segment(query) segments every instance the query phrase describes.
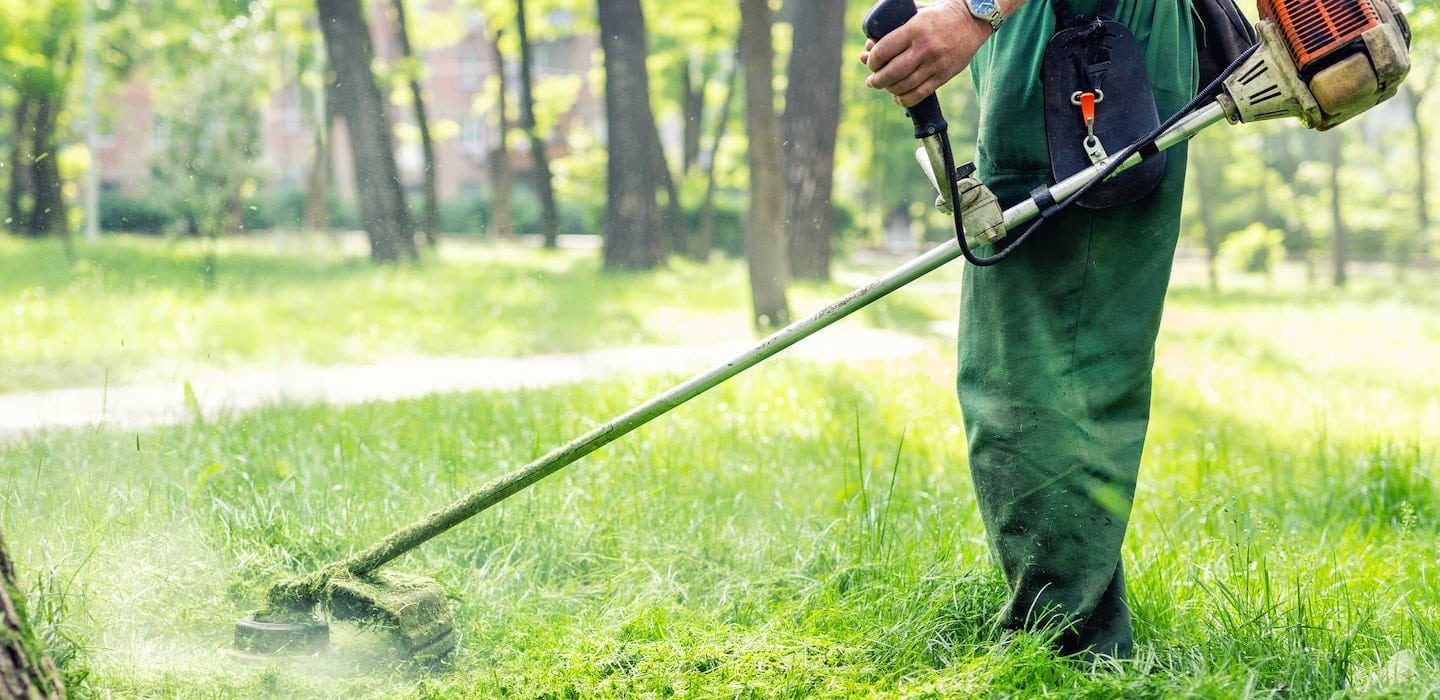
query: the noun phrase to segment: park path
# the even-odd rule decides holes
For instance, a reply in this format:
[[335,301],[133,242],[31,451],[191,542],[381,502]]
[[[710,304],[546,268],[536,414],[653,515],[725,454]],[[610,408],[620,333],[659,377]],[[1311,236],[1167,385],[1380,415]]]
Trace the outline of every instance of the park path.
[[[696,372],[732,358],[751,347],[751,342],[736,341],[698,345],[652,346],[509,358],[441,358],[394,360],[365,365],[322,367],[280,367],[259,371],[224,373],[127,386],[91,387],[0,394],[0,441],[8,441],[40,429],[92,426],[120,429],[173,424],[189,419],[196,410],[209,419],[279,403],[323,403],[340,405],[414,398],[435,393],[533,388],[626,374]],[[930,346],[924,339],[902,333],[841,323],[806,338],[779,356],[819,362],[852,362],[897,359],[913,356]],[[194,400],[186,400],[187,382]]]

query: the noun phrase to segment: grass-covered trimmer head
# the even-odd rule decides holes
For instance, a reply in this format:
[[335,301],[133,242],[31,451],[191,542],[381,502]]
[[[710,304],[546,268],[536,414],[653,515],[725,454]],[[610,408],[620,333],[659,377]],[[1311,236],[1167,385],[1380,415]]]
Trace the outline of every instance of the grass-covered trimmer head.
[[422,577],[393,572],[381,571],[358,576],[340,567],[331,567],[309,577],[277,586],[270,591],[268,606],[237,621],[235,628],[235,646],[240,652],[269,656],[305,656],[317,654],[329,646],[329,623],[316,612],[328,612],[330,617],[382,629],[390,634],[396,656],[424,663],[440,662],[456,647],[457,637],[444,589],[435,581]]

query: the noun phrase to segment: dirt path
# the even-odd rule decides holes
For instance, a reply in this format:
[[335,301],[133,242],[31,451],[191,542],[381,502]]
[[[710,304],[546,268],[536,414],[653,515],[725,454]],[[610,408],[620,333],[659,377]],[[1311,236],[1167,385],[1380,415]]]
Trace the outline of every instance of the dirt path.
[[[278,367],[273,370],[231,373],[131,386],[94,387],[0,394],[0,442],[40,429],[91,426],[126,428],[172,424],[187,419],[195,409],[208,418],[241,412],[269,404],[322,402],[338,405],[411,398],[450,391],[503,390],[548,386],[626,373],[696,372],[736,356],[750,347],[745,341],[691,346],[656,346],[513,358],[443,358],[387,361],[371,365],[327,367]],[[928,346],[925,340],[902,333],[841,324],[801,341],[780,356],[823,362],[899,359],[919,353]],[[194,398],[187,401],[187,381]]]

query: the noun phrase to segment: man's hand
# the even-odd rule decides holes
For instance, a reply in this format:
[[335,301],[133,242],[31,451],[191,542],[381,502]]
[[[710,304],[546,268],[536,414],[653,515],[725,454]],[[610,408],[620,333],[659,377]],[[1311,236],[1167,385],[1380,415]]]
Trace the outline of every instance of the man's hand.
[[935,3],[919,6],[916,16],[878,41],[868,41],[860,60],[875,73],[866,79],[867,86],[890,91],[898,104],[908,108],[917,104],[965,69],[980,46],[992,33],[991,26],[972,15],[961,0],[941,0]]

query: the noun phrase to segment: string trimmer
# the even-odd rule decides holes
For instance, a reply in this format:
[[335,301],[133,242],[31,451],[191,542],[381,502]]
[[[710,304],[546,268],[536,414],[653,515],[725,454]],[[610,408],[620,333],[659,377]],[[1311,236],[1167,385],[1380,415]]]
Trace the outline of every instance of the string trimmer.
[[[955,170],[938,101],[931,98],[910,112],[922,145],[918,155],[933,183],[939,184],[939,208],[953,215],[956,237],[770,336],[730,360],[702,372],[524,466],[435,511],[348,558],[296,580],[280,583],[269,590],[267,607],[236,623],[235,644],[245,652],[271,654],[310,654],[328,645],[329,628],[322,611],[335,618],[374,622],[395,631],[401,652],[424,659],[440,660],[454,648],[457,637],[442,587],[429,579],[382,571],[381,567],[471,517],[828,326],[962,255],[975,264],[992,264],[1007,253],[980,259],[970,247],[1004,240],[1022,224],[1034,221],[1006,250],[1026,239],[1039,223],[1107,177],[1183,141],[1222,119],[1235,123],[1294,116],[1309,128],[1326,130],[1391,97],[1409,69],[1409,32],[1403,16],[1389,0],[1260,0],[1259,40],[1191,103],[1149,135],[1097,161],[1093,165],[1002,211],[994,194],[973,176],[973,166]],[[864,22],[867,34],[876,40],[917,14],[912,0],[880,0]]]

